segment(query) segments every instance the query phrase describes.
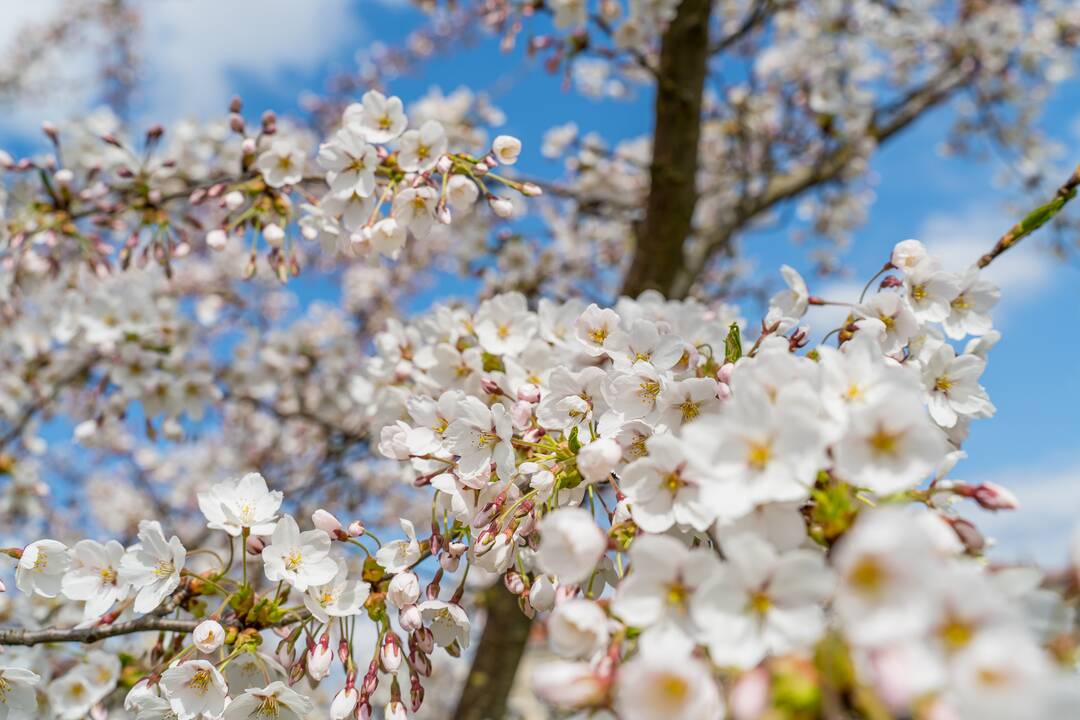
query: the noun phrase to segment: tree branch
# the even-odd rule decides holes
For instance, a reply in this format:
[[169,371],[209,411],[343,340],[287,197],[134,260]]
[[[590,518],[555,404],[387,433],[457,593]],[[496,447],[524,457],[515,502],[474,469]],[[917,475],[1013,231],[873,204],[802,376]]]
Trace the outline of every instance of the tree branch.
[[864,139],[842,143],[824,154],[815,162],[773,177],[758,195],[744,199],[736,208],[730,221],[721,223],[704,238],[700,248],[685,258],[685,265],[672,281],[669,297],[678,298],[684,297],[716,253],[729,251],[736,234],[755,218],[783,202],[798,196],[812,188],[837,178],[858,155],[860,144],[866,137],[880,144],[894,137],[925,113],[944,102],[965,85],[974,70],[960,68],[957,63],[947,67],[926,82],[910,91],[898,100],[876,110]]
[[1078,165],[1068,180],[1058,188],[1053,199],[1047,203],[1034,209],[1023,219],[1012,227],[1001,237],[990,251],[980,257],[976,263],[979,268],[985,268],[1004,252],[1035,231],[1058,214],[1070,200],[1074,198],[1080,185],[1080,165]]

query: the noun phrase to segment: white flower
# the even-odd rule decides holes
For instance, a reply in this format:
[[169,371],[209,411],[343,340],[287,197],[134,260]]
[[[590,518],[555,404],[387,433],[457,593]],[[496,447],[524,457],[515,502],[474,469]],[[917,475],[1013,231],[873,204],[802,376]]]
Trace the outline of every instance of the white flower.
[[284,581],[300,592],[305,592],[310,586],[319,586],[330,582],[338,571],[337,563],[330,555],[332,541],[326,533],[320,530],[312,530],[301,533],[295,520],[289,515],[284,515],[277,523],[268,545],[263,549],[262,556],[265,576],[272,581]]
[[105,545],[89,539],[77,542],[72,549],[70,570],[63,576],[62,587],[64,595],[71,600],[85,601],[85,619],[96,618],[105,614],[114,603],[127,597],[131,589],[129,585],[120,582],[119,570],[125,550],[119,542],[110,539]]
[[324,635],[320,642],[315,645],[308,653],[306,664],[306,672],[311,681],[317,684],[323,679],[329,675],[335,654],[329,647],[328,635]]
[[541,700],[560,709],[569,710],[600,704],[605,698],[607,691],[607,685],[589,662],[578,662],[556,661],[542,663],[533,670],[530,679],[531,688]]
[[221,647],[224,642],[225,636],[225,631],[221,624],[212,619],[207,619],[202,622],[196,627],[192,633],[192,637],[193,643],[199,651],[205,654],[211,653]]
[[622,447],[612,438],[600,438],[595,441],[581,448],[577,455],[577,467],[582,477],[589,483],[601,482],[609,478],[611,473],[622,458]]
[[574,598],[559,604],[549,618],[547,625],[549,646],[556,654],[570,659],[587,658],[599,651],[606,648],[609,637],[607,614],[595,601],[582,598]]
[[510,480],[516,468],[515,452],[511,443],[513,434],[512,421],[504,405],[497,404],[490,408],[473,396],[467,396],[460,404],[460,415],[448,427],[445,433],[447,450],[459,456],[458,472],[467,477],[486,477],[493,461],[499,479]]
[[304,166],[304,152],[290,140],[282,139],[275,139],[269,149],[260,154],[255,163],[255,167],[261,172],[267,185],[277,188],[287,185],[294,185],[302,181]]
[[691,611],[709,646],[710,658],[719,665],[733,665],[744,668],[756,666],[767,654],[779,655],[810,647],[825,631],[824,602],[829,596],[833,583],[822,554],[816,551],[797,549],[781,555],[767,541],[753,534],[741,534],[724,540],[722,547],[726,561],[695,593]]
[[383,716],[384,720],[408,720],[408,714],[404,704],[400,701],[396,700],[392,700],[384,706]]
[[952,274],[940,270],[932,260],[928,259],[907,270],[904,281],[908,299],[916,319],[926,322],[941,322],[951,313],[951,301],[957,297],[960,289],[958,279]]
[[275,681],[263,688],[246,690],[243,695],[234,699],[228,706],[223,715],[223,720],[289,720],[304,720],[314,709],[313,703],[280,681]]
[[425,238],[429,233],[435,218],[435,212],[438,199],[438,192],[430,186],[424,185],[416,188],[408,188],[398,193],[394,198],[393,207],[394,217],[399,225],[406,227],[417,238]]
[[787,265],[782,265],[780,271],[788,288],[773,295],[769,304],[769,316],[766,323],[778,321],[789,326],[794,326],[806,313],[808,308],[809,292],[804,279],[796,270]]
[[621,582],[611,603],[611,612],[630,626],[644,629],[656,626],[661,630],[674,627],[692,635],[698,635],[689,612],[695,594],[706,580],[716,572],[720,564],[713,550],[702,548],[690,549],[673,537],[662,535],[641,535],[636,538],[630,548],[631,571]]
[[204,660],[189,660],[169,668],[162,673],[161,684],[173,710],[180,720],[193,720],[206,714],[212,717],[220,716],[225,709],[228,691],[224,678],[213,664]]
[[663,642],[651,643],[618,670],[615,682],[615,708],[621,720],[723,720],[724,708],[719,691],[708,666],[692,656],[677,641],[665,638]]
[[481,303],[475,314],[473,322],[477,338],[483,350],[494,355],[517,355],[523,352],[537,332],[539,322],[535,314],[529,312],[524,295],[516,292],[502,294]]
[[603,396],[609,406],[627,420],[646,418],[656,409],[657,401],[665,385],[665,380],[651,363],[644,361],[639,361],[634,363],[628,372],[614,372],[609,375],[607,382],[602,385]]
[[332,194],[346,197],[355,194],[361,197],[369,197],[375,189],[375,173],[379,163],[375,148],[366,142],[361,133],[347,126],[337,132],[330,141],[320,146],[318,154],[319,165],[328,171],[328,183]]
[[544,516],[538,526],[541,538],[535,561],[543,571],[559,578],[561,584],[580,584],[590,576],[607,549],[607,537],[587,511],[577,507],[562,507]]
[[369,229],[365,228],[364,234],[371,246],[382,255],[392,259],[396,258],[407,241],[407,227],[393,218],[381,218]]
[[989,312],[996,304],[1000,298],[1000,290],[991,283],[979,279],[979,269],[972,267],[961,277],[957,296],[951,302],[951,312],[942,324],[946,333],[951,339],[961,339],[967,335],[984,335],[992,330],[992,322]]
[[422,615],[425,624],[429,627],[438,646],[447,647],[456,641],[462,650],[469,647],[470,622],[466,613],[459,605],[436,600],[428,600],[417,605]]
[[112,688],[106,688],[103,692],[87,675],[85,666],[76,666],[58,679],[54,680],[49,684],[47,693],[51,707],[59,720],[82,720],[97,702],[110,692]]
[[717,382],[710,378],[691,378],[666,383],[658,399],[659,416],[658,422],[674,430],[697,419],[700,415],[712,413],[719,409],[720,401],[717,395]]
[[[716,497],[711,501],[722,519],[733,519],[745,513],[751,506],[765,503],[801,500],[808,496],[818,471],[825,463],[821,422],[813,406],[792,395],[781,402],[771,402],[768,388],[743,383],[720,412],[685,426],[682,431],[685,447],[694,454],[699,467],[713,480],[708,492]],[[795,391],[794,383],[788,389]]]
[[995,411],[986,392],[977,382],[986,366],[985,359],[969,354],[956,355],[953,346],[944,343],[926,362],[922,371],[923,383],[929,395],[928,406],[931,417],[940,425],[947,428],[953,427],[961,416],[988,416]]
[[833,448],[834,470],[840,478],[880,494],[889,494],[914,487],[930,473],[944,457],[946,451],[944,438],[931,421],[922,403],[912,395],[899,395],[873,403],[852,413],[848,429]]
[[137,613],[147,613],[158,607],[179,585],[181,572],[186,560],[186,550],[175,534],[167,542],[159,523],[155,521],[141,521],[139,525],[138,544],[128,549],[121,561],[119,571],[119,582],[131,584],[138,591],[133,607]]
[[[654,434],[646,440],[647,455],[629,464],[622,472],[619,487],[627,497],[634,522],[645,531],[657,533],[665,531],[677,524],[705,531],[717,517],[717,508],[710,499],[711,486],[715,484],[700,467],[688,460],[685,444],[672,434]],[[737,516],[750,510],[750,502],[748,498],[739,506],[728,506],[723,509]]]
[[419,580],[414,573],[406,571],[394,575],[387,588],[387,598],[393,605],[399,609],[416,603],[420,594],[420,587]]
[[370,592],[369,584],[359,580],[349,580],[348,569],[345,563],[339,559],[337,563],[337,573],[327,584],[309,587],[304,598],[305,606],[317,620],[323,623],[330,623],[329,617],[346,617],[359,613]]
[[208,528],[223,530],[233,537],[240,536],[243,528],[248,528],[252,535],[267,536],[273,532],[283,497],[281,491],[269,491],[265,480],[260,473],[248,473],[238,479],[225,481],[212,486],[209,491],[196,494],[200,509],[208,521]]
[[586,367],[575,373],[559,365],[553,369],[548,379],[546,390],[536,411],[537,419],[542,426],[549,429],[567,431],[574,426],[585,426],[599,415],[598,403],[602,403],[601,388],[606,373],[598,367]]
[[547,575],[540,575],[534,579],[529,590],[529,604],[537,611],[544,612],[551,609],[554,605],[556,597],[556,590],[551,578]]
[[885,336],[881,343],[883,352],[889,355],[899,352],[918,331],[919,325],[911,306],[906,298],[897,292],[879,292],[860,306],[856,306],[855,311],[859,317],[880,321],[884,326]]
[[1061,718],[1075,713],[1075,694],[1071,703],[1055,709],[1050,692],[1054,670],[1046,654],[1028,634],[1015,628],[1001,628],[978,635],[952,664],[951,683],[946,695],[953,698],[958,711],[958,717],[982,720],[1013,720],[1017,718]]
[[924,244],[917,240],[913,239],[909,239],[900,242],[895,245],[891,254],[890,263],[895,267],[906,273],[913,269],[929,257],[928,252]]
[[854,527],[838,542],[831,561],[840,581],[833,606],[842,620],[846,635],[852,642],[876,646],[916,635],[927,629],[933,617],[934,597],[928,590],[936,581],[934,560],[937,554],[920,516],[894,508],[885,508],[861,514]]
[[447,149],[447,138],[442,124],[434,120],[428,120],[417,130],[409,130],[402,135],[399,142],[398,164],[403,170],[411,172],[422,172],[432,168]]
[[601,308],[594,303],[589,306],[578,318],[575,323],[575,335],[585,347],[586,352],[592,355],[603,355],[614,349],[612,344],[618,340],[616,333],[619,329],[620,323],[619,315],[615,311],[608,308]]
[[4,720],[29,720],[34,717],[39,717],[37,697],[35,687],[40,683],[40,676],[24,668],[0,665],[0,717]]
[[421,559],[421,549],[416,537],[415,527],[412,522],[401,518],[400,524],[407,537],[407,540],[398,539],[383,545],[376,553],[376,561],[389,573],[401,573],[409,569]]
[[630,328],[627,332],[620,331],[614,335],[611,341],[612,350],[611,354],[617,368],[624,370],[630,369],[634,363],[641,361],[647,362],[660,371],[670,370],[683,356],[685,343],[677,336],[670,334],[661,334],[656,323],[643,319],[636,319],[630,324]]
[[475,182],[465,176],[456,174],[451,176],[447,184],[447,200],[452,207],[461,210],[467,210],[473,207],[479,197],[479,189]]
[[356,129],[370,143],[383,144],[391,141],[399,136],[407,127],[407,120],[401,99],[395,96],[388,98],[376,90],[370,90],[363,95],[361,103],[348,106],[345,111],[343,121],[346,126]]
[[515,164],[521,151],[522,143],[518,138],[506,135],[499,135],[494,140],[492,144],[492,151],[496,159],[500,164],[507,165],[511,165]]
[[71,563],[70,550],[63,544],[56,540],[44,539],[32,543],[24,548],[16,568],[16,588],[27,594],[35,594],[49,598],[56,597],[61,591],[63,578]]

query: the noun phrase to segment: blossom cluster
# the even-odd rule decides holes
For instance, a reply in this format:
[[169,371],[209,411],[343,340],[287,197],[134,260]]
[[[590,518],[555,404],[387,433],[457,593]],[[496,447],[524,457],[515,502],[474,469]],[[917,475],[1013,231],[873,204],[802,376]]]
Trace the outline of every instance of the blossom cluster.
[[[543,616],[553,660],[533,670],[536,694],[558,709],[610,713],[621,719],[764,717],[772,709],[811,714],[854,693],[855,710],[954,717],[1055,717],[1080,691],[1064,666],[1068,605],[1034,568],[990,568],[980,558],[987,541],[959,511],[965,498],[988,510],[1013,510],[1017,500],[1004,488],[949,479],[971,421],[995,410],[979,380],[996,335],[989,318],[999,292],[973,269],[953,273],[914,240],[898,243],[885,266],[853,303],[813,296],[797,271],[781,269],[787,288],[774,295],[753,344],[734,307],[664,299],[653,292],[612,306],[541,299],[533,311],[522,294],[497,294],[474,309],[442,305],[408,323],[390,320],[347,391],[377,433],[377,450],[413,490],[430,488],[430,528],[401,518],[401,536],[384,542],[361,521],[343,522],[323,508],[303,527],[258,472],[208,486],[196,496],[205,536],[193,549],[154,520],[142,520],[135,543],[43,539],[4,552],[16,560],[15,587],[27,596],[83,606],[65,638],[110,637],[111,630],[160,631],[172,638],[120,663],[107,641],[60,675],[42,654],[23,656],[34,670],[0,662],[0,690],[14,718],[31,716],[45,703],[59,718],[83,718],[121,689],[135,718],[323,717],[369,717],[377,702],[391,719],[422,709],[438,647],[454,658],[469,650],[474,619],[467,607],[468,579],[500,580],[528,616]],[[845,308],[841,325],[815,340],[803,318],[824,305]],[[107,324],[82,330],[116,343],[139,332]]]

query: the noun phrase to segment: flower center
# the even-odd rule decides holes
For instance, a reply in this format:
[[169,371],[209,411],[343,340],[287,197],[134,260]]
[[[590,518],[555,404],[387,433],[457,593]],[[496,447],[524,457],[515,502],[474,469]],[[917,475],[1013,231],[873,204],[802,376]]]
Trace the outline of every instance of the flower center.
[[681,404],[680,407],[682,414],[682,421],[685,423],[689,422],[697,417],[700,413],[700,403],[696,403],[688,399]]
[[300,550],[296,549],[291,552],[287,557],[285,563],[285,568],[291,571],[296,571],[302,563],[302,554]]
[[160,560],[157,564],[153,572],[154,575],[161,578],[167,578],[174,574],[175,567],[172,561],[166,560]]
[[198,669],[192,676],[186,685],[190,688],[197,691],[205,695],[211,682],[210,672],[205,669]]
[[901,433],[891,433],[881,426],[876,431],[868,437],[867,442],[875,454],[880,455],[897,455]]
[[878,595],[883,588],[885,580],[885,574],[876,558],[867,556],[857,562],[848,575],[849,582],[857,589],[867,595]]
[[598,345],[602,345],[608,336],[609,332],[606,326],[604,327],[597,327],[589,331],[588,336],[592,342]]
[[771,447],[768,443],[752,442],[748,446],[746,463],[752,469],[758,472],[764,471],[768,465],[772,457]]

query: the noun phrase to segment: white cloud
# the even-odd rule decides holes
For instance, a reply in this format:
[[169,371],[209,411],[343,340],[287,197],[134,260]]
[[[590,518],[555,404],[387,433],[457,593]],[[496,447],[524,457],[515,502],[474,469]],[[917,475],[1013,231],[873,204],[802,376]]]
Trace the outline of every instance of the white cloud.
[[[361,46],[365,37],[349,0],[155,0],[140,4],[141,24],[135,46],[140,62],[141,78],[136,103],[145,121],[168,121],[183,116],[207,117],[225,113],[239,74],[272,88],[284,73],[301,74],[313,71],[348,48]],[[95,102],[96,42],[78,43],[85,51],[74,50],[53,58],[49,70],[61,72],[63,92],[23,100],[0,121],[0,127],[19,134],[36,133],[42,119],[63,120],[88,109]],[[47,21],[64,4],[58,0],[10,3],[18,12],[5,12],[0,24],[0,57],[6,55],[25,23]]]

